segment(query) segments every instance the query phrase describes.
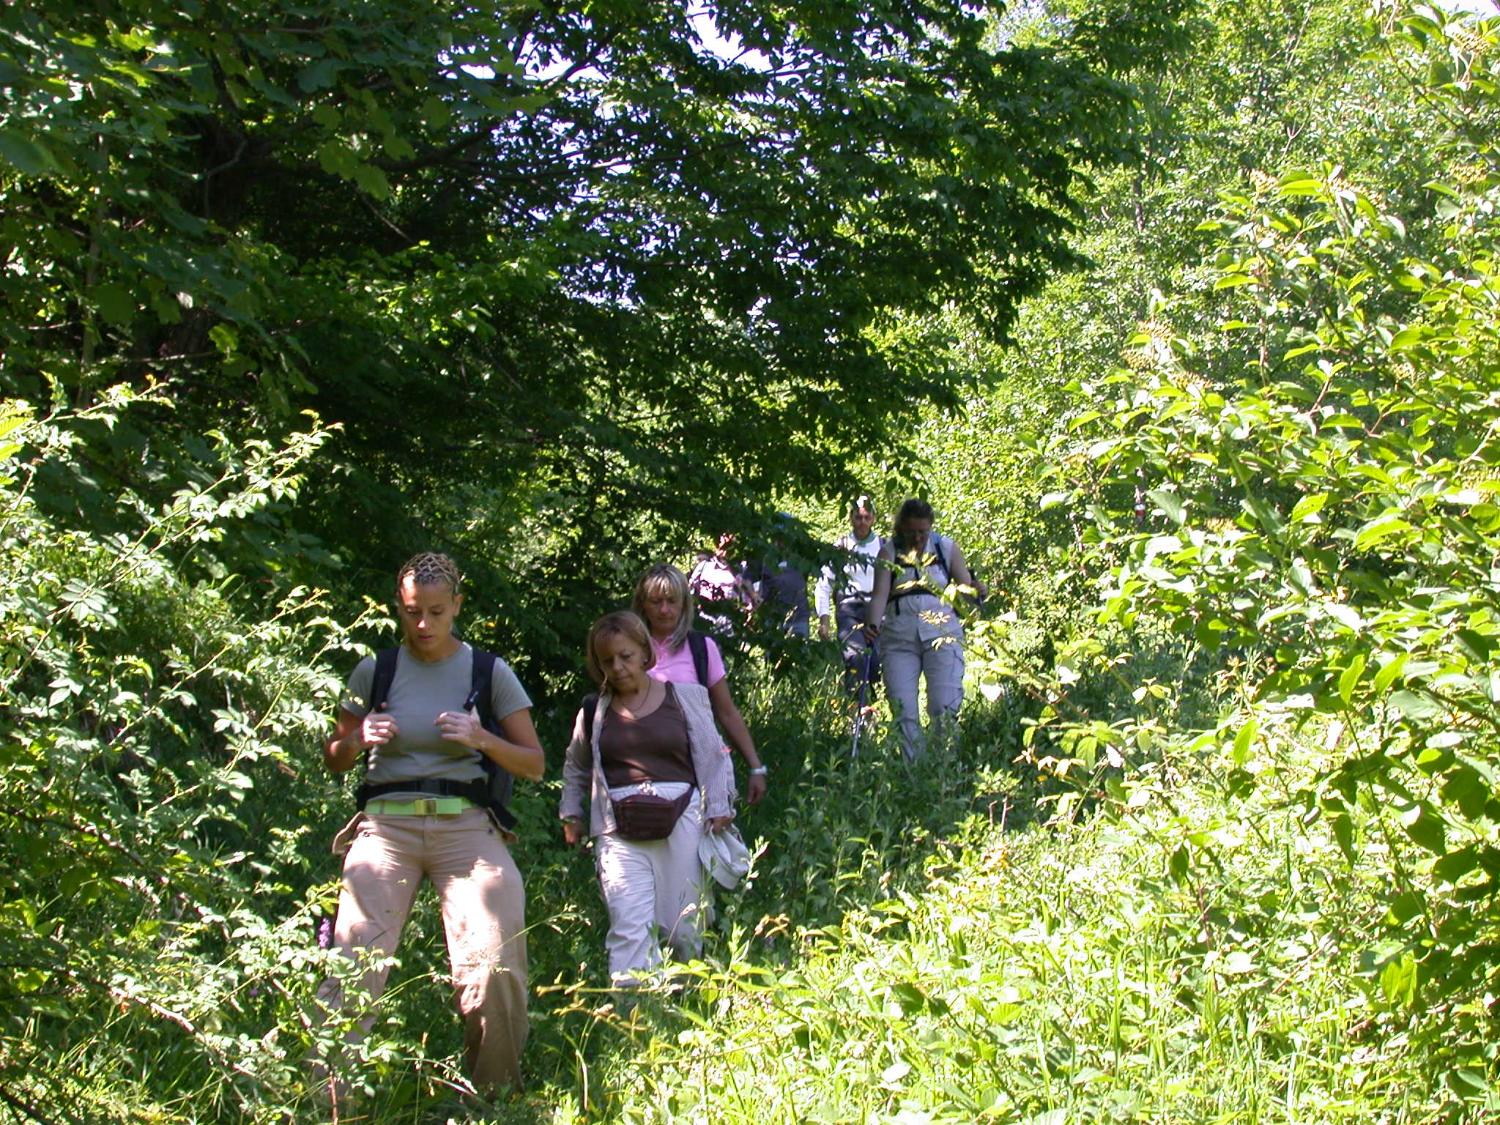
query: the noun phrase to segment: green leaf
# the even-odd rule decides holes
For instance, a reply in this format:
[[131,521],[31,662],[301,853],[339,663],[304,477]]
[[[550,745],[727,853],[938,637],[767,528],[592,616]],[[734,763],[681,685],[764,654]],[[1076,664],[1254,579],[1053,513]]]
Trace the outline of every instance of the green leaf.
[[1392,693],[1388,702],[1408,718],[1419,721],[1432,719],[1445,714],[1447,709],[1427,695],[1404,690]]
[[1381,990],[1389,1004],[1409,1006],[1415,1002],[1418,979],[1418,968],[1414,957],[1409,953],[1403,953],[1400,957],[1389,961],[1382,969],[1379,980]]
[[1304,197],[1317,196],[1323,194],[1327,186],[1323,180],[1300,172],[1286,174],[1279,182],[1279,188],[1282,195],[1288,197]]
[[1420,802],[1403,811],[1400,818],[1403,828],[1411,839],[1429,852],[1441,855],[1446,851],[1446,825],[1426,803]]
[[1234,741],[1231,758],[1235,765],[1242,766],[1250,759],[1255,737],[1258,733],[1258,722],[1252,717],[1247,720],[1238,733]]
[[38,176],[59,170],[56,161],[48,149],[38,142],[11,128],[0,128],[0,157],[25,174]]
[[1324,508],[1328,500],[1328,493],[1319,493],[1305,496],[1298,500],[1290,515],[1290,521],[1295,523],[1307,520],[1316,515]]
[[444,128],[452,118],[452,109],[446,102],[434,96],[429,96],[422,104],[421,111],[424,124],[430,128],[439,129]]
[[1185,506],[1180,496],[1174,491],[1162,489],[1154,489],[1147,492],[1148,496],[1160,511],[1176,524],[1180,526],[1185,522]]
[[1376,675],[1373,685],[1376,694],[1382,694],[1402,675],[1410,657],[1408,653],[1401,653],[1383,663]]
[[1180,883],[1185,881],[1189,875],[1191,864],[1191,855],[1188,844],[1184,842],[1175,849],[1169,858],[1169,871],[1174,880]]
[[1388,511],[1361,526],[1355,537],[1354,546],[1356,550],[1366,550],[1391,536],[1413,532],[1413,528],[1398,512]]
[[128,326],[133,319],[136,312],[136,305],[131,292],[122,285],[112,282],[108,282],[95,287],[91,292],[91,296],[102,317],[108,322],[117,326]]
[[26,994],[35,992],[46,986],[51,978],[51,973],[46,970],[33,967],[13,971],[10,978],[13,985],[19,993]]
[[239,334],[235,326],[225,323],[219,323],[209,330],[209,337],[221,355],[227,357],[236,354],[239,348]]
[[1354,690],[1360,679],[1366,666],[1366,656],[1362,653],[1356,653],[1339,677],[1338,684],[1338,692],[1346,707],[1351,704]]
[[1457,637],[1460,643],[1470,657],[1479,662],[1489,662],[1496,649],[1496,638],[1491,635],[1479,632],[1473,629],[1464,628],[1457,631]]
[[1271,536],[1278,536],[1284,528],[1284,522],[1272,506],[1264,502],[1258,495],[1248,494],[1242,499],[1242,504],[1266,533]]
[[334,58],[323,58],[305,67],[299,72],[297,80],[300,88],[305,92],[310,93],[330,88],[334,83],[338,73],[345,66],[341,60]]
[[1334,834],[1335,840],[1346,860],[1352,864],[1358,860],[1354,846],[1354,835],[1352,819],[1346,812],[1340,810],[1328,813],[1328,821]]
[[337,138],[330,138],[317,147],[316,154],[319,166],[326,172],[352,178],[357,160],[344,142]]
[[1483,816],[1486,805],[1490,797],[1490,790],[1477,772],[1461,763],[1450,771],[1440,790],[1444,805],[1451,807],[1456,807],[1461,815],[1471,820],[1477,820]]
[[354,168],[353,179],[360,188],[370,195],[378,199],[387,199],[391,193],[389,181],[382,170],[370,164],[360,163]]
[[1477,849],[1471,845],[1444,855],[1433,864],[1433,874],[1439,879],[1449,883],[1457,883],[1465,874],[1481,869]]
[[1444,1077],[1444,1083],[1457,1097],[1475,1102],[1486,1102],[1494,1096],[1488,1071],[1485,1066],[1452,1069]]
[[1365,627],[1365,621],[1359,612],[1352,607],[1339,602],[1325,602],[1322,607],[1327,616],[1340,624],[1353,633],[1362,633]]

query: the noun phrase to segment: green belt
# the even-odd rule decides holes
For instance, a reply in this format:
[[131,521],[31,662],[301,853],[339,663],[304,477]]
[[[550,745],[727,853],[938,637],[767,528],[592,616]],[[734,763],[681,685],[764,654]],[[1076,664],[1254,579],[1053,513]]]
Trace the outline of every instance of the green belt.
[[393,799],[382,798],[369,800],[366,804],[364,812],[372,815],[409,816],[458,815],[476,806],[463,797],[437,797],[435,798]]

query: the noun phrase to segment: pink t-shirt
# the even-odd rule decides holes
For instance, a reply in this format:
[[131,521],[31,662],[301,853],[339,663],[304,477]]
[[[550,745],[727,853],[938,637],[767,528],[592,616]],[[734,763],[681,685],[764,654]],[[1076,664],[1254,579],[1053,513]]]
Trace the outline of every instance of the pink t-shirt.
[[[686,641],[674,652],[668,653],[660,642],[653,636],[652,643],[656,656],[656,663],[647,671],[651,677],[661,682],[684,683],[698,683],[691,647]],[[712,686],[725,678],[725,668],[718,648],[713,638],[706,638],[707,671],[708,686]]]

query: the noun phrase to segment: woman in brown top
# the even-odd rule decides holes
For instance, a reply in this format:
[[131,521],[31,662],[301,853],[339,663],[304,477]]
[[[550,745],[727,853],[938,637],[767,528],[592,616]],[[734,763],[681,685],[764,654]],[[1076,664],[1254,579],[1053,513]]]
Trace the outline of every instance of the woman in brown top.
[[[596,841],[596,863],[610,921],[607,945],[611,978],[619,986],[635,985],[661,962],[657,930],[680,960],[695,957],[701,948],[698,920],[702,871],[697,849],[703,830],[720,831],[732,823],[732,770],[714,721],[707,690],[696,684],[665,684],[647,675],[655,657],[645,624],[634,612],[622,611],[601,617],[589,631],[585,664],[602,691],[579,712],[564,764],[564,788],[559,810],[566,842],[577,845],[585,835],[584,802],[590,805],[587,831]],[[676,803],[681,813],[665,815],[661,838],[641,838],[623,807],[628,798],[642,795]]]

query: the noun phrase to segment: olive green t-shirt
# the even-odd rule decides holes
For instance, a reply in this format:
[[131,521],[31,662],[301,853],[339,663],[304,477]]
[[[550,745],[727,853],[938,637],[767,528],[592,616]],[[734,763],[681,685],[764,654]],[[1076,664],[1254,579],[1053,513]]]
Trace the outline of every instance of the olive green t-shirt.
[[[457,742],[444,740],[435,722],[442,711],[461,710],[472,686],[473,648],[462,642],[455,654],[433,664],[418,660],[402,645],[384,711],[395,720],[399,733],[385,744],[370,747],[366,780],[372,784],[424,779],[473,780],[484,775],[479,752]],[[503,660],[496,658],[491,683],[491,712],[497,721],[533,705],[513,671]],[[374,680],[375,662],[373,655],[361,659],[349,679],[341,707],[360,718],[366,714]],[[402,797],[398,791],[387,796]]]

